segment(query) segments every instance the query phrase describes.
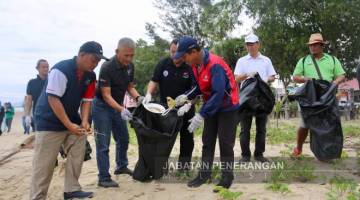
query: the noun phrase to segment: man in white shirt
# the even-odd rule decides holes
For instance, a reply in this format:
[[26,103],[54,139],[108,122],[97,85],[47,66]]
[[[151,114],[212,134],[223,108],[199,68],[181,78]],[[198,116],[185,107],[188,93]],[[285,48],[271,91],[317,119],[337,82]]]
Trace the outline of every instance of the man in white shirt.
[[[235,75],[236,82],[239,83],[248,78],[253,76],[258,73],[264,82],[271,82],[275,80],[276,73],[270,59],[259,52],[260,44],[259,39],[255,34],[251,34],[245,37],[246,49],[249,55],[242,57],[237,61],[234,73]],[[254,154],[255,160],[262,162],[269,162],[263,155],[265,148],[266,128],[267,114],[255,116],[256,120],[256,134],[255,149]],[[253,115],[245,113],[241,121],[240,143],[242,151],[242,158],[239,162],[249,162],[251,157],[250,144],[250,132],[252,121]]]

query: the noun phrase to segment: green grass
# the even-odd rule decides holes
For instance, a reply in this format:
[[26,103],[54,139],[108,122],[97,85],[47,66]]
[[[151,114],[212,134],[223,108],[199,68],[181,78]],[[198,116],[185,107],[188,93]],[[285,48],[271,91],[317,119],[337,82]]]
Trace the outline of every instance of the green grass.
[[360,199],[360,191],[358,187],[358,183],[357,183],[352,179],[347,179],[342,177],[336,176],[330,180],[330,187],[331,185],[330,191],[326,194],[328,198],[328,200],[337,200],[341,199],[352,200],[356,200]]
[[239,199],[242,194],[243,196],[243,192],[233,192],[225,188],[219,186],[215,186],[217,187],[213,188],[219,191],[218,194],[221,200],[235,200]]
[[359,137],[360,135],[360,128],[359,126],[349,125],[345,124],[344,126],[343,124],[343,128],[342,126],[344,135],[345,136]]
[[271,182],[273,183],[268,183],[268,186],[267,184],[266,189],[270,190],[274,192],[278,192],[282,194],[286,194],[291,192],[290,189],[289,189],[287,184],[283,183],[275,182]]

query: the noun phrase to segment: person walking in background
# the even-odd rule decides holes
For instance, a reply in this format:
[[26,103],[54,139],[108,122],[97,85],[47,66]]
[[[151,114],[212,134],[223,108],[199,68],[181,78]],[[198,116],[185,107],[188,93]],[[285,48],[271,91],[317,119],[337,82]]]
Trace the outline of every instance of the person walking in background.
[[34,124],[34,120],[32,116],[34,113],[35,107],[38,99],[45,84],[48,74],[49,70],[49,66],[48,62],[44,59],[39,59],[36,64],[36,69],[38,73],[36,78],[30,80],[27,85],[26,91],[26,95],[24,105],[24,115],[25,127],[29,127]]
[[15,112],[14,108],[10,102],[8,102],[7,104],[6,102],[5,109],[5,121],[7,129],[8,134],[11,131],[11,127],[13,119]]
[[2,134],[2,125],[5,114],[5,110],[0,101],[0,137]]

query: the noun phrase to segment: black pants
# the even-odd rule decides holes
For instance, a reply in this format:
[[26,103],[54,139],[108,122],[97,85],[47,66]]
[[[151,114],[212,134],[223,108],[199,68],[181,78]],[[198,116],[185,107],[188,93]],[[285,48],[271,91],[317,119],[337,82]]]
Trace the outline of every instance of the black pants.
[[1,127],[3,120],[4,117],[3,116],[1,117],[0,115],[0,137],[2,135],[2,131]]
[[[267,115],[263,115],[259,116],[255,116],[256,128],[256,134],[254,157],[262,156],[265,150],[266,128],[267,119]],[[250,145],[250,132],[252,121],[253,116],[251,115],[246,115],[248,116],[243,116],[241,122],[240,143],[241,148],[243,157],[249,157],[251,156]]]
[[6,118],[6,122],[5,120],[7,128],[7,132],[10,132],[11,131],[11,127],[13,118],[8,118],[7,120]]
[[230,111],[226,112],[219,112],[214,116],[209,118],[205,118],[204,124],[204,128],[202,138],[203,145],[202,150],[202,167],[200,173],[201,176],[209,177],[211,174],[212,165],[214,160],[215,146],[217,137],[219,137],[220,156],[220,160],[222,165],[221,169],[223,177],[233,178],[234,151],[233,150],[235,142],[236,134],[237,118],[236,111]]
[[195,114],[195,108],[194,106],[184,115],[183,124],[180,131],[180,149],[179,162],[183,169],[183,165],[186,169],[186,165],[185,167],[184,164],[191,162],[192,154],[194,147],[194,142],[193,133],[191,133],[188,131],[188,127],[190,123],[188,122]]

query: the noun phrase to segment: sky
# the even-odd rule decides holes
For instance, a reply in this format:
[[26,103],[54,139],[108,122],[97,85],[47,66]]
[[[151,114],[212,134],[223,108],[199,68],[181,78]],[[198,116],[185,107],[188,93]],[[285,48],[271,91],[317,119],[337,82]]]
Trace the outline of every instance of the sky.
[[[38,59],[43,58],[49,61],[50,67],[62,60],[71,58],[77,54],[79,48],[84,42],[92,40],[96,41],[102,44],[105,56],[111,57],[114,53],[118,40],[123,37],[129,37],[136,41],[137,39],[141,38],[149,40],[146,34],[145,25],[146,22],[156,22],[161,24],[159,17],[157,8],[153,7],[153,0],[77,0],[72,1],[68,0],[0,0],[0,7],[0,101],[21,102],[24,97],[28,80],[35,77],[37,73],[35,66]],[[244,20],[244,25],[236,29],[232,35],[243,35],[251,31],[252,21]],[[160,33],[161,36],[170,39],[166,33]],[[98,73],[99,67],[96,70]]]

